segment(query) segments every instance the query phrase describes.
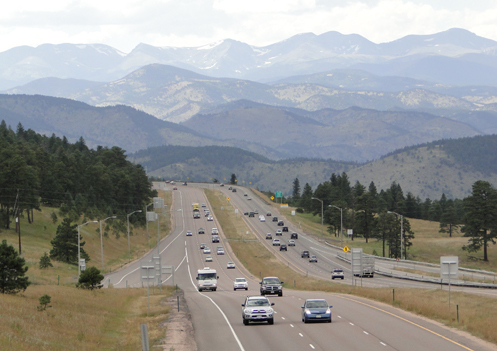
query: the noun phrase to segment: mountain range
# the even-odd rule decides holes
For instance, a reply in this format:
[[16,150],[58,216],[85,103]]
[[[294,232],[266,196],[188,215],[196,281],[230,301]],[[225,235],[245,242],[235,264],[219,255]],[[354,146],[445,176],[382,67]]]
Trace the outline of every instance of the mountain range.
[[[353,107],[343,110],[324,109],[316,111],[271,106],[247,100],[238,100],[230,103],[219,105],[207,114],[197,114],[182,125],[160,120],[142,111],[124,105],[97,107],[73,100],[35,95],[0,95],[0,118],[14,128],[20,122],[23,126],[44,134],[64,135],[73,142],[82,136],[90,147],[116,145],[132,153],[149,147],[165,145],[198,146],[216,145],[221,146],[235,146],[274,159],[302,157],[362,162],[378,158],[399,148],[441,139],[466,137],[484,134],[470,124],[424,112],[410,111],[382,111]],[[487,119],[476,119],[475,125],[489,119],[488,125],[497,123],[490,114]]]
[[[44,78],[7,91],[8,94],[37,94],[62,97],[85,102],[95,106],[127,105],[172,122],[184,122],[198,113],[207,113],[218,105],[242,99],[280,107],[294,107],[305,110],[314,111],[326,108],[341,109],[352,107],[381,110],[398,109],[416,109],[443,116],[454,111],[497,111],[497,88],[487,87],[445,88],[442,94],[424,88],[423,82],[407,79],[404,90],[395,92],[359,89],[359,81],[367,81],[370,87],[386,86],[388,82],[394,80],[400,85],[404,77],[377,77],[363,71],[331,71],[313,75],[287,78],[295,83],[279,83],[273,85],[232,78],[215,78],[167,65],[151,64],[141,68],[116,81],[105,83],[77,80],[66,80],[55,78]],[[344,88],[344,80],[358,90]],[[433,88],[435,84],[428,84],[427,88]]]
[[0,89],[6,90],[45,77],[84,79],[105,82],[116,80],[146,65],[155,63],[170,65],[211,76],[236,78],[262,82],[269,82],[295,75],[304,75],[344,68],[360,69],[379,75],[402,76],[444,84],[467,85],[486,85],[497,86],[497,42],[476,35],[463,29],[454,28],[446,31],[429,35],[411,35],[386,43],[376,44],[357,34],[346,35],[332,31],[317,35],[310,33],[299,34],[277,43],[260,47],[229,39],[198,47],[156,47],[142,43],[126,54],[104,44],[79,45],[75,44],[44,44],[37,47],[16,47],[0,53]]
[[[466,137],[474,138],[497,133],[497,43],[461,29],[453,29],[430,35],[411,35],[388,43],[376,44],[358,35],[330,32],[319,35],[305,33],[265,47],[256,47],[229,39],[195,48],[155,47],[141,43],[128,55],[103,44],[81,45],[69,44],[14,48],[0,53],[0,89],[5,89],[0,97],[0,117],[14,128],[19,123],[40,133],[64,135],[73,142],[83,136],[88,146],[120,146],[130,154],[150,147],[169,156],[162,166],[154,161],[153,172],[174,177],[191,176],[200,179],[203,171],[219,177],[230,167],[265,189],[283,188],[299,173],[314,185],[327,179],[330,173],[349,170],[356,180],[365,181],[374,173],[375,183],[408,180],[415,194],[444,192],[454,197],[463,194],[474,177],[492,177],[463,166],[470,158],[454,163],[440,151],[435,158],[430,156],[434,151],[428,148],[417,155],[411,173],[405,173],[407,162],[387,168],[373,160],[398,160],[384,155],[415,145]],[[150,155],[135,157],[136,162],[146,163],[160,158]],[[224,157],[232,163],[216,165],[215,159]],[[448,175],[451,171],[459,175],[455,178]]]

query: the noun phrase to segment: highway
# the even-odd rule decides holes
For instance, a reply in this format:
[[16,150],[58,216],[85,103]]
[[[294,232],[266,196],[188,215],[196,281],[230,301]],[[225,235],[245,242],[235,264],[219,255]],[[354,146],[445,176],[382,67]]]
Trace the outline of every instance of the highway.
[[[224,234],[216,218],[211,222],[204,217],[193,219],[191,204],[195,202],[210,205],[201,187],[209,185],[189,186],[178,186],[178,191],[173,191],[173,231],[158,245],[163,265],[173,265],[175,269],[174,282],[183,290],[192,318],[198,350],[331,350],[496,350],[497,348],[461,333],[387,305],[348,295],[290,290],[284,290],[283,297],[268,297],[275,305],[275,325],[259,324],[242,325],[241,308],[245,295],[259,295],[259,279],[245,270],[232,253],[225,239],[219,244],[211,242],[211,228],[219,228],[221,238],[224,239]],[[346,279],[336,284],[348,284],[352,282],[348,265],[336,259],[334,250],[307,236],[300,235],[295,248],[289,247],[288,252],[280,252],[262,237],[267,233],[277,229],[275,222],[261,222],[256,218],[245,218],[253,231],[270,250],[296,270],[324,279],[330,279],[330,270],[342,266],[346,272]],[[156,248],[139,260],[105,277],[105,286],[109,282],[116,288],[140,286],[140,266],[149,265],[152,256],[157,254]],[[301,321],[300,308],[306,298],[325,298],[333,307],[333,323],[317,323],[305,324]],[[252,200],[247,200],[241,187],[237,193],[228,192],[227,187],[221,188],[217,185],[215,190],[223,190],[231,199],[232,204],[242,212],[257,208],[264,216],[268,210],[274,212],[251,194]],[[196,288],[196,270],[206,266],[216,269],[220,278],[217,292],[198,292]],[[419,283],[376,277],[372,279],[363,279],[364,286],[410,286],[423,287]],[[238,277],[246,277],[249,282],[249,291],[233,291],[233,280]],[[318,255],[318,264],[311,264],[300,256],[300,251],[305,248]],[[200,243],[206,243],[212,250],[213,262],[205,263],[205,256],[200,249]],[[219,245],[225,246],[226,255],[216,255],[214,248]],[[226,269],[228,261],[236,262],[236,269]],[[172,276],[163,276],[164,284],[172,284]],[[287,241],[292,229],[291,225],[289,233],[284,233],[283,241]],[[206,234],[197,234],[200,227],[204,228]],[[186,230],[192,230],[193,236],[186,236]]]

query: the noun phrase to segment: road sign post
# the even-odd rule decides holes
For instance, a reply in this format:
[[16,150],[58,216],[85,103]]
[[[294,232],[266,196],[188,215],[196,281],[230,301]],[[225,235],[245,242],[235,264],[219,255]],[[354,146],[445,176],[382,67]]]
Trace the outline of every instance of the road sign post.
[[440,256],[440,273],[441,279],[449,279],[449,307],[450,309],[451,298],[450,294],[451,288],[451,279],[458,279],[458,256]]
[[352,277],[352,281],[355,274],[357,274],[361,276],[361,286],[362,284],[362,268],[363,270],[362,261],[362,252],[363,252],[362,248],[352,248],[351,251],[351,265]]

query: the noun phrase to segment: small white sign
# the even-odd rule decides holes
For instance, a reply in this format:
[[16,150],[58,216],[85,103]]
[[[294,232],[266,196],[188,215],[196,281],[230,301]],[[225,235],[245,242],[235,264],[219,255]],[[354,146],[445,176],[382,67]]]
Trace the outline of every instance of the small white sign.
[[458,279],[458,256],[444,256],[440,257],[440,275],[441,279]]
[[235,209],[235,213],[237,214],[239,212],[238,209]]
[[295,211],[293,211],[295,210],[291,211],[291,215],[294,216],[295,216]]

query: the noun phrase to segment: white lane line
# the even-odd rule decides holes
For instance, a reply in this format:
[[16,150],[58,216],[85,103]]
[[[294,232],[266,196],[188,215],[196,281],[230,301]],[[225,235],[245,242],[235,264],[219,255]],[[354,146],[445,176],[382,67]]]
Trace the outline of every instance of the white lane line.
[[381,342],[379,343],[383,345],[383,346],[387,346],[385,343]]
[[369,335],[369,333],[365,331],[363,331],[364,334]]
[[[163,250],[159,253],[162,254],[179,236],[183,233],[185,225],[184,224],[184,216],[182,212],[183,225],[183,229]],[[114,284],[114,286],[120,284],[123,280],[124,278],[140,269],[140,267],[137,268],[123,276],[119,281],[119,282]],[[182,198],[181,192],[180,191],[181,200]],[[185,244],[186,246],[186,242],[185,240]],[[182,199],[181,202],[182,204]],[[159,243],[158,244],[159,246]]]
[[285,320],[285,317],[280,317],[284,320]]
[[298,334],[302,337],[303,337],[303,334],[301,333]]
[[[176,267],[174,271],[176,272],[180,267],[187,257],[186,254],[185,256],[178,266]],[[173,275],[170,275],[168,278],[161,282],[164,283],[168,281],[166,280],[170,280],[168,279],[172,278]]]
[[311,344],[309,344],[312,349],[315,349],[315,347]]
[[336,316],[341,319],[343,317],[340,316]]
[[113,284],[116,285],[117,285],[122,282],[123,279],[129,275],[140,269],[140,267],[139,267],[135,269],[123,276],[119,281],[120,282]]
[[[190,267],[188,264],[188,271],[190,278],[192,284],[197,291],[197,293],[204,297],[205,297],[211,301],[221,313],[228,325],[241,351],[245,351],[245,350],[238,337],[227,317],[220,307],[219,307],[213,299],[206,295],[198,291],[198,290],[195,284],[194,284],[190,269]],[[184,249],[187,250],[187,248]]]
[[354,324],[350,322],[348,323],[353,326],[354,326]]
[[295,326],[292,324],[289,325],[293,328]]

